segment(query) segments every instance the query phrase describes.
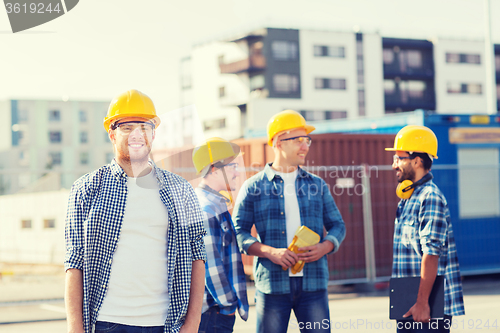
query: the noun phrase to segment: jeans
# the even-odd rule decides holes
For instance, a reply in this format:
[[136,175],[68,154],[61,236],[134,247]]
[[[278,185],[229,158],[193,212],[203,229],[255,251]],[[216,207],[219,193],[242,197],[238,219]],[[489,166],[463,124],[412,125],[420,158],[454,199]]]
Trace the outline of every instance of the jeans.
[[[328,296],[327,290],[308,292],[302,290],[302,277],[291,277],[290,282],[291,294],[264,294],[257,290],[256,295],[257,327],[257,333],[286,333],[289,328],[291,332],[300,330],[300,332],[330,332],[330,322]],[[290,327],[288,327],[291,312],[292,308],[297,319],[297,321],[290,322]]]
[[229,315],[219,314],[219,307],[211,307],[201,315],[201,320],[199,329],[198,333],[229,333],[233,332],[233,328],[235,323],[235,315]]
[[405,320],[397,321],[397,332],[400,333],[449,333],[452,325],[452,316],[445,315],[443,319],[437,320],[433,320],[429,323],[417,323],[412,320]]
[[164,333],[164,326],[152,326],[148,327],[134,326],[127,325],[115,323],[97,321],[95,325],[95,333],[109,333],[107,332],[114,333]]

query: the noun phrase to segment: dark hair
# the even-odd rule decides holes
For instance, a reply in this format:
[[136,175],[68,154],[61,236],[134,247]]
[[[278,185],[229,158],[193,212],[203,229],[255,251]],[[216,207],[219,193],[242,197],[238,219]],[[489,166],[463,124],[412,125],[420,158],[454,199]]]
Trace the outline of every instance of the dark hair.
[[417,157],[420,157],[423,163],[423,166],[426,171],[431,169],[433,161],[431,159],[427,153],[423,153],[415,152],[411,154],[410,155],[412,159],[413,159]]

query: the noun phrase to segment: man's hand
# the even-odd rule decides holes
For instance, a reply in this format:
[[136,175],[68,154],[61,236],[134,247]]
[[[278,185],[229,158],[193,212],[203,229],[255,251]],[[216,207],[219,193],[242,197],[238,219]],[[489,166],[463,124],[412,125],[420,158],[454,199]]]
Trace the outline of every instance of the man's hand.
[[403,318],[407,318],[411,315],[414,321],[417,322],[422,322],[426,323],[430,322],[430,308],[428,303],[421,302],[417,302],[411,307],[407,313],[403,315]]
[[294,265],[299,259],[298,255],[295,253],[291,251],[286,248],[272,248],[268,253],[267,258],[271,260],[274,263],[283,267],[284,269],[289,268]]
[[298,256],[299,260],[301,260],[307,263],[316,261],[333,250],[334,246],[330,241],[326,241],[310,246],[297,249],[300,251],[304,251],[304,253],[299,253]]

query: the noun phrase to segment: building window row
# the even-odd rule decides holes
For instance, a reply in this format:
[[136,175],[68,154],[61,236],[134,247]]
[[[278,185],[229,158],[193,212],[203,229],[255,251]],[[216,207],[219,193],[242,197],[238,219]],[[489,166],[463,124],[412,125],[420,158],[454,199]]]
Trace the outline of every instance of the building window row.
[[344,79],[330,78],[315,78],[315,88],[318,89],[328,89],[341,90],[345,90],[346,88],[346,80]]
[[455,63],[476,64],[481,64],[481,58],[479,54],[474,54],[454,53],[446,53],[446,62],[449,63]]
[[345,58],[345,48],[341,46],[319,45],[314,45],[314,56],[317,57],[330,57],[341,58]]
[[60,110],[50,110],[49,113],[49,121],[53,122],[57,122],[61,121],[61,114]]
[[210,130],[217,129],[221,129],[226,127],[226,119],[224,118],[219,118],[221,119],[216,119],[208,120],[204,121],[204,130]]
[[50,143],[61,143],[62,139],[62,133],[59,131],[50,131],[49,134],[49,139]]
[[402,50],[396,46],[393,48],[383,48],[383,61],[384,65],[389,65],[394,64],[398,62],[401,70],[405,71],[407,67],[410,68],[423,68],[423,56],[422,51],[418,50]]
[[482,94],[482,86],[481,84],[473,83],[465,83],[449,82],[447,86],[447,92],[450,94],[469,94],[478,95]]
[[293,60],[298,60],[298,46],[296,41],[290,41],[276,40],[272,42],[271,47],[274,60],[284,60],[288,61]]
[[273,83],[274,91],[278,93],[288,94],[291,93],[295,93],[299,91],[299,80],[298,75],[288,74],[275,74],[273,77]]
[[[43,229],[54,229],[56,225],[55,220],[56,219],[44,219],[43,222]],[[33,224],[31,219],[25,219],[21,220],[21,229],[33,229]]]
[[301,110],[300,113],[306,120],[307,121],[319,121],[337,119],[342,119],[347,118],[347,111],[315,111]]
[[422,98],[426,89],[427,89],[427,85],[425,81],[411,80],[406,81],[396,80],[384,80],[384,91],[385,95],[393,95],[396,91],[397,88],[403,97],[406,96],[412,98]]

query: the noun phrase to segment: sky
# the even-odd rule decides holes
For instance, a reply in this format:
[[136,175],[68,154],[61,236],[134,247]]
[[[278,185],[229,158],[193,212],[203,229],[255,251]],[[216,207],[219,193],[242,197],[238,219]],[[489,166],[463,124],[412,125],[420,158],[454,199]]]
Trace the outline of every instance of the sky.
[[[179,108],[179,63],[181,58],[189,54],[193,44],[231,37],[261,26],[306,28],[348,31],[355,29],[368,33],[378,32],[384,37],[397,37],[431,39],[436,38],[483,39],[485,28],[484,0],[341,0],[282,1],[278,0],[200,0],[188,1],[152,0],[135,1],[127,0],[81,0],[73,10],[52,21],[25,31],[12,34],[6,11],[0,12],[0,99],[11,98],[98,100],[110,101],[117,94],[132,88],[140,90],[152,97],[159,112],[167,112]],[[492,41],[500,44],[500,21],[493,19],[500,17],[500,0],[491,0]]]

